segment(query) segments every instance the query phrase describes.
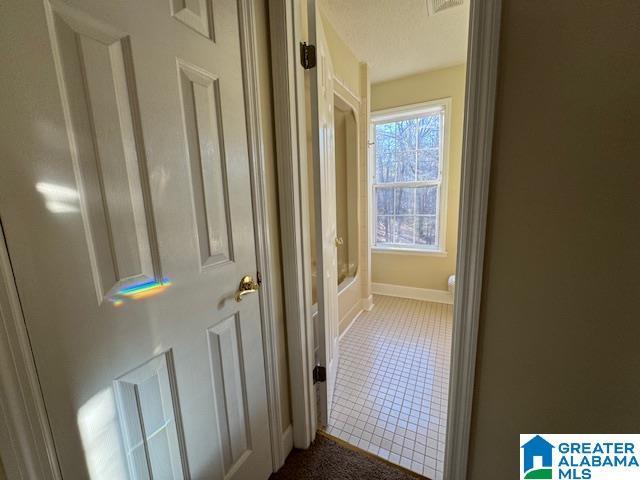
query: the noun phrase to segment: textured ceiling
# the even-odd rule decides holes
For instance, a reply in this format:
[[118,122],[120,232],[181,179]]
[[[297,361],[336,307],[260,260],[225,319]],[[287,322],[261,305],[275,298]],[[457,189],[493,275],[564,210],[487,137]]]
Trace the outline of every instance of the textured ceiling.
[[371,77],[373,83],[400,77],[416,73],[464,63],[466,58],[469,10],[469,0],[461,6],[452,8],[432,16],[428,15],[427,0],[320,0],[321,9],[339,35],[351,49],[358,59],[369,64]]

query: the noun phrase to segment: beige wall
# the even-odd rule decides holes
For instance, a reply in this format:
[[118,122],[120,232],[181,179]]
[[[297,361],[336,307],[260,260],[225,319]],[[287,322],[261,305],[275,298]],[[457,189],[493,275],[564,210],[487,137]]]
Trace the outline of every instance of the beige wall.
[[341,83],[358,98],[360,95],[360,70],[359,66],[360,62],[347,45],[343,41],[323,14],[321,14],[322,24],[329,49],[331,54],[335,78]]
[[513,0],[503,2],[502,29],[495,132],[478,356],[468,479],[515,479],[519,471],[518,434],[534,432],[565,433],[637,433],[640,429],[640,383],[636,377],[640,369],[640,142],[640,1],[628,0],[606,2]]
[[379,110],[444,98],[451,97],[452,102],[448,181],[446,232],[446,256],[420,255],[372,252],[372,282],[377,283],[385,283],[412,287],[442,290],[447,290],[447,278],[455,272],[455,265],[457,250],[457,236],[460,184],[460,172],[464,107],[465,78],[466,72],[464,65],[423,73],[372,85],[371,90],[371,112]]

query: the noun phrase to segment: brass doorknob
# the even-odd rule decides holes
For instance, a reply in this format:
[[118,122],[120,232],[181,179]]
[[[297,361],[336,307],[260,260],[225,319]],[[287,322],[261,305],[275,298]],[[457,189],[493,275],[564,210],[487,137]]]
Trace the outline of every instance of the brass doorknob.
[[257,292],[260,286],[257,282],[255,282],[251,276],[247,275],[242,278],[235,296],[236,301],[239,302],[242,300],[242,297],[248,294]]
[[343,245],[344,243],[344,241],[342,237],[336,237],[335,242],[336,245],[339,246]]

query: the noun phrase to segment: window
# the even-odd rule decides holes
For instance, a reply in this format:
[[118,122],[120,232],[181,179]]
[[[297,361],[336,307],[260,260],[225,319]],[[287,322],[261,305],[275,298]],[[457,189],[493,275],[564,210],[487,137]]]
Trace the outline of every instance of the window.
[[446,185],[446,119],[449,101],[441,101],[372,114],[373,119],[375,178],[373,183],[374,247],[378,249],[399,250],[416,250],[435,252],[444,252],[444,204]]

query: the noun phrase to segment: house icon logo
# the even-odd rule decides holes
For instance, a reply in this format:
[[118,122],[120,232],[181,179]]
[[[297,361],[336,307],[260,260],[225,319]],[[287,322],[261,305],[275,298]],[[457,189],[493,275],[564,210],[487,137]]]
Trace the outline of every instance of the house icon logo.
[[535,435],[528,441],[521,446],[523,450],[523,454],[521,462],[521,479],[536,479],[553,480],[553,452],[554,446],[539,435]]

